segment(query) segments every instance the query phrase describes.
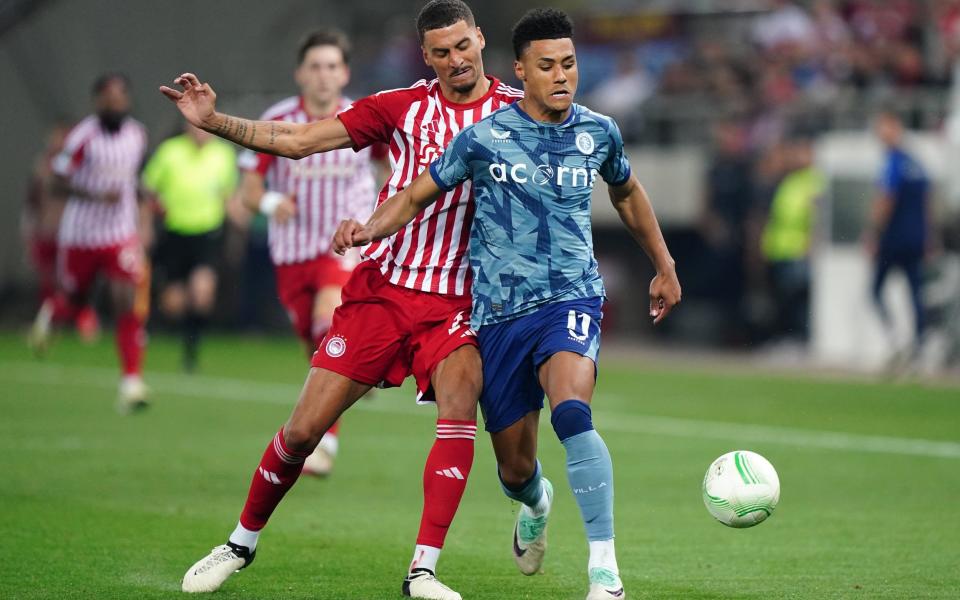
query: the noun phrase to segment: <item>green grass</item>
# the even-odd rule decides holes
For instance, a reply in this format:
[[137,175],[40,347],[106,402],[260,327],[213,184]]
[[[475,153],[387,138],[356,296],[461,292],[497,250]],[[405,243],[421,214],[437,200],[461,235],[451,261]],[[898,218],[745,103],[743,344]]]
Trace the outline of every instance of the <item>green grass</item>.
[[[617,548],[629,598],[956,598],[960,584],[960,391],[945,389],[670,370],[611,362],[602,364],[594,414],[616,463]],[[90,348],[62,338],[43,361],[32,360],[16,335],[0,335],[0,598],[175,598],[185,568],[223,540],[235,524],[253,469],[271,436],[286,418],[306,370],[304,359],[292,339],[213,338],[204,350],[202,376],[177,375],[177,346],[170,339],[153,339],[146,378],[153,387],[154,406],[145,414],[124,418],[113,412],[115,360],[110,339]],[[217,598],[397,599],[419,521],[422,464],[433,438],[434,409],[414,406],[410,389],[384,391],[347,414],[339,463],[331,480],[302,479],[284,500],[262,538],[256,565],[225,583]],[[479,437],[473,475],[440,564],[440,576],[468,599],[581,599],[585,592],[586,545],[575,504],[564,482],[562,449],[547,426],[541,436],[541,460],[558,489],[544,574],[529,578],[518,575],[508,552],[515,507],[500,494],[489,442]],[[782,502],[770,520],[751,530],[732,530],[717,524],[705,511],[699,491],[703,472],[715,456],[740,447],[764,454],[780,471]]]

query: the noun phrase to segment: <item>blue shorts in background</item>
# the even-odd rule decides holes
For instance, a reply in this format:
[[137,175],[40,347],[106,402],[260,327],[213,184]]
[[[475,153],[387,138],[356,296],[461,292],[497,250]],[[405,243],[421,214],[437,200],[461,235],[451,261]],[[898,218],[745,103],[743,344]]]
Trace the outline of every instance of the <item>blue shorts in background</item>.
[[595,297],[548,304],[533,313],[511,320],[481,327],[477,333],[483,365],[484,388],[480,398],[480,404],[487,432],[498,432],[510,426],[530,412],[542,409],[544,394],[538,378],[538,368],[554,354],[564,351],[574,352],[597,362],[599,353],[602,298]]

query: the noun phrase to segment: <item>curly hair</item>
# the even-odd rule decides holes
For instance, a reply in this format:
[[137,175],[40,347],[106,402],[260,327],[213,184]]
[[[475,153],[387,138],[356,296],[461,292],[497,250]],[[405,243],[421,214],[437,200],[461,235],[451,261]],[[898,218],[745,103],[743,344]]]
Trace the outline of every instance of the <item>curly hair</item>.
[[512,41],[516,58],[519,59],[524,51],[532,41],[539,40],[573,38],[573,24],[567,14],[561,10],[552,8],[538,8],[528,11],[514,26],[512,32]]

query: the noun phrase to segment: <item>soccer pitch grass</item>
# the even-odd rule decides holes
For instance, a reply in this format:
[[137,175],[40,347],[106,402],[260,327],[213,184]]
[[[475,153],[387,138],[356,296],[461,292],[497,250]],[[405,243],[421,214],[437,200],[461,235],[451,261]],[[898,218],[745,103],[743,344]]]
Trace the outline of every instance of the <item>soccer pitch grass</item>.
[[[957,598],[960,581],[960,391],[901,384],[873,384],[654,368],[612,359],[602,363],[594,418],[610,449],[615,464],[617,548],[629,598]],[[175,341],[155,337],[149,350],[147,378],[154,405],[144,414],[122,417],[113,411],[116,377],[111,339],[87,348],[68,338],[59,340],[44,360],[32,360],[18,335],[0,335],[0,428],[3,459],[0,463],[0,598],[175,598],[185,569],[224,539],[236,522],[252,472],[266,444],[289,413],[307,369],[295,341],[219,337],[203,348],[202,375],[180,375]],[[414,406],[411,389],[381,391],[346,414],[340,459],[331,480],[302,479],[280,506],[262,538],[256,564],[227,581],[216,598],[397,599],[420,518],[422,465],[433,438],[435,409]],[[524,577],[517,572],[509,552],[515,508],[500,492],[489,440],[480,435],[470,483],[439,566],[439,576],[467,599],[582,599],[586,591],[586,546],[576,506],[566,484],[562,450],[543,415],[540,457],[557,490],[543,575]],[[731,530],[712,520],[702,504],[699,485],[711,460],[731,449],[751,449],[767,457],[780,472],[782,501],[769,521],[748,530]]]

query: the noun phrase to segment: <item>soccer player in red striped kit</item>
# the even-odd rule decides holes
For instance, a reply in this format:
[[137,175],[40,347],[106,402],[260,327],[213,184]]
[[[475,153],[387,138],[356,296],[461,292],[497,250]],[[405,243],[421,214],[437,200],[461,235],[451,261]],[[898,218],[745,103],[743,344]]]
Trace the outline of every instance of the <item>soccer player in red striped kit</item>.
[[[386,158],[386,145],[380,144],[355,152],[347,148],[315,154],[296,160],[265,153],[244,152],[239,161],[244,174],[241,186],[241,196],[246,207],[269,216],[268,239],[276,276],[278,295],[310,357],[323,340],[330,326],[334,309],[340,304],[341,292],[358,261],[356,255],[342,257],[330,251],[332,237],[340,220],[355,215],[370,216],[375,204],[374,160],[381,161]],[[350,44],[343,32],[325,28],[307,35],[299,47],[295,78],[301,94],[280,101],[266,110],[260,119],[291,123],[306,123],[333,117],[347,108],[352,102],[341,94],[349,79]],[[339,421],[327,431],[314,451],[304,462],[304,472],[320,476],[329,475],[339,446]]]
[[129,115],[131,104],[128,79],[123,74],[102,75],[93,85],[96,113],[80,121],[68,134],[63,149],[53,162],[55,192],[67,198],[58,233],[58,279],[72,306],[80,307],[85,304],[96,278],[101,275],[108,279],[113,309],[117,312],[116,341],[122,369],[117,406],[124,412],[145,406],[147,390],[140,376],[146,339],[142,317],[134,308],[136,290],[144,275],[144,256],[138,233],[139,214],[138,203],[139,172],[146,152],[147,136],[145,127]]
[[[364,258],[343,289],[343,304],[336,309],[329,332],[319,348],[293,414],[267,448],[253,478],[240,521],[226,544],[215,548],[186,572],[182,586],[186,592],[215,591],[231,574],[252,562],[260,531],[288,489],[298,479],[304,461],[339,415],[381,380],[394,387],[410,374],[416,378],[420,401],[437,400],[437,436],[424,468],[424,508],[413,559],[401,591],[410,597],[440,600],[460,600],[461,596],[435,578],[436,565],[447,531],[462,497],[473,460],[477,399],[483,383],[475,335],[468,327],[470,312],[470,273],[466,248],[475,207],[469,183],[453,188],[396,235],[362,249]],[[173,82],[184,89],[160,88],[192,124],[255,150],[296,158],[343,148],[359,149],[380,142],[388,144],[393,173],[378,197],[379,203],[401,190],[435,159],[458,131],[521,97],[521,92],[484,73],[481,52],[485,42],[469,8],[461,0],[431,0],[420,12],[416,21],[425,62],[434,69],[438,78],[363,98],[335,118],[304,124],[245,120],[215,112],[215,92],[192,74],[183,74]]]

